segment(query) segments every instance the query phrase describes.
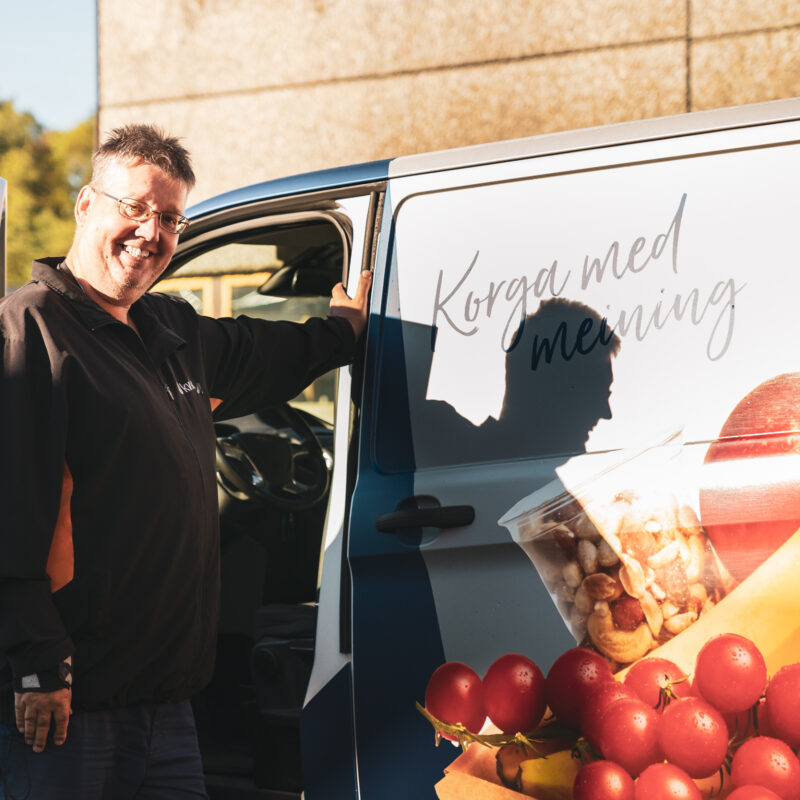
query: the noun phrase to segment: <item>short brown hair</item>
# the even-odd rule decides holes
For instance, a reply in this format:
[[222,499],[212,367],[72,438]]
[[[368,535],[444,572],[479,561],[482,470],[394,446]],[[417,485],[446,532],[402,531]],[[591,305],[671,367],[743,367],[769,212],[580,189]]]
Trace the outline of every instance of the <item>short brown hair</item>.
[[93,172],[93,183],[101,176],[110,160],[141,162],[157,167],[172,178],[182,181],[188,190],[192,189],[196,181],[189,154],[176,137],[168,136],[158,127],[148,124],[129,124],[113,130],[92,156]]

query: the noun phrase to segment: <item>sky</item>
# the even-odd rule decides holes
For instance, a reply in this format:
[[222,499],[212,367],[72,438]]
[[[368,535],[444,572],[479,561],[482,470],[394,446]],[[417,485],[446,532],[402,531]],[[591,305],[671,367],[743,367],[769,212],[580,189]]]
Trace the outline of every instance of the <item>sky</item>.
[[97,94],[96,0],[0,0],[0,100],[12,100],[17,111],[28,111],[46,128],[52,130],[69,130],[96,112]]

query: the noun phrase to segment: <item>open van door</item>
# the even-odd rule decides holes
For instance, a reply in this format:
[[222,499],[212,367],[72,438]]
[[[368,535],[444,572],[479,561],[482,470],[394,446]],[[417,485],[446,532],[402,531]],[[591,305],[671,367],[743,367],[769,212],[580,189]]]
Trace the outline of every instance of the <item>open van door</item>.
[[0,176],[0,296],[5,295],[6,279],[6,223],[7,201],[7,182]]

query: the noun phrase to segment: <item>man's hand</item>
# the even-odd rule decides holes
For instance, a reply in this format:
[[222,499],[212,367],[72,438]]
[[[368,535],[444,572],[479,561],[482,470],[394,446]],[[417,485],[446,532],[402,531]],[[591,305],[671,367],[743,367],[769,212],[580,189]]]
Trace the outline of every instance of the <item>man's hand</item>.
[[330,305],[330,315],[345,317],[351,323],[357,340],[361,335],[366,325],[368,309],[368,294],[372,279],[372,273],[368,271],[363,271],[360,276],[354,297],[351,299],[346,293],[342,284],[340,283],[333,287]]
[[47,737],[51,724],[51,717],[54,724],[54,743],[61,746],[66,740],[68,723],[71,712],[71,689],[64,688],[51,692],[33,692],[15,693],[15,707],[16,725],[19,731],[24,735],[25,743],[33,746],[33,752],[42,752],[45,748]]

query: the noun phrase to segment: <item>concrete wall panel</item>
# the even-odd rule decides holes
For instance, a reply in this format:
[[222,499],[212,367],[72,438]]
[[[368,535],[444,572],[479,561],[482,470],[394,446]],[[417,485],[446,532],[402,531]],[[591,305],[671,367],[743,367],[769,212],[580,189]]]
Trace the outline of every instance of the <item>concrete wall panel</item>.
[[684,37],[686,26],[686,0],[356,0],[296,0],[266,3],[261,0],[99,0],[100,107],[329,81],[534,57],[549,54]]
[[273,90],[168,103],[133,104],[101,111],[101,132],[123,122],[154,121],[185,139],[198,167],[198,185],[191,200],[196,201],[236,186],[285,175],[338,165],[558,130],[679,113],[685,110],[685,45],[681,42],[600,51],[482,67],[457,68],[394,77]]
[[697,110],[756,102],[800,95],[800,28],[781,31],[726,37],[693,44],[691,60],[692,109]]
[[699,37],[776,28],[800,24],[800,0],[691,0],[691,32],[693,37]]

